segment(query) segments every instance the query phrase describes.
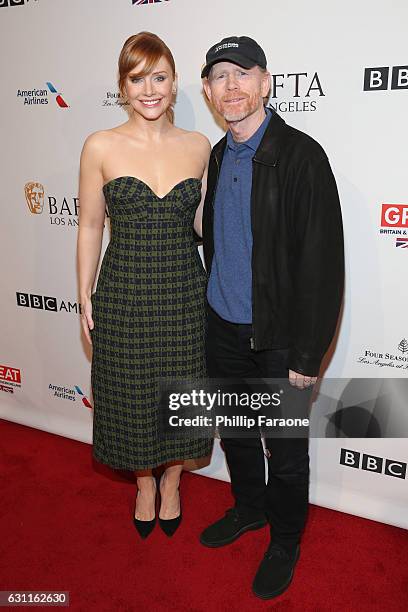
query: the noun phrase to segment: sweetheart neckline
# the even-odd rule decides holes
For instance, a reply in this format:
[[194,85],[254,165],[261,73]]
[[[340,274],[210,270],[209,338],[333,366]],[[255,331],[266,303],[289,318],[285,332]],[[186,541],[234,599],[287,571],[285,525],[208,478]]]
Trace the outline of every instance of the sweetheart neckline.
[[201,185],[201,179],[194,177],[188,177],[180,181],[171,188],[165,195],[161,197],[157,195],[151,187],[141,179],[135,176],[129,175],[122,175],[124,176],[119,176],[112,179],[103,185],[102,190],[103,190],[111,183],[117,180],[125,178],[130,178],[135,180],[141,183],[147,187],[152,194],[159,200],[163,200],[169,196],[176,188],[184,182],[191,180],[197,180]]

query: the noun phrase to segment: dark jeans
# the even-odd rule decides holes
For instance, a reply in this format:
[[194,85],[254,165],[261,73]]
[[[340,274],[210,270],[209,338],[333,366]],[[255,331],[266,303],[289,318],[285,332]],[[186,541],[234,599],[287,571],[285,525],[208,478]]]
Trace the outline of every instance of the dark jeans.
[[[308,438],[265,438],[265,443],[268,450],[268,482],[265,486],[265,468],[263,447],[260,437],[252,438],[226,438],[222,440],[230,473],[232,490],[238,508],[249,517],[266,516],[270,524],[274,541],[291,547],[298,543],[307,517],[309,480]],[[250,340],[252,333],[252,325],[230,323],[221,318],[208,306],[206,345],[207,368],[210,378],[288,378],[287,360],[288,349],[265,350],[257,352],[250,349]],[[303,393],[307,406],[310,400],[311,389],[295,392]]]

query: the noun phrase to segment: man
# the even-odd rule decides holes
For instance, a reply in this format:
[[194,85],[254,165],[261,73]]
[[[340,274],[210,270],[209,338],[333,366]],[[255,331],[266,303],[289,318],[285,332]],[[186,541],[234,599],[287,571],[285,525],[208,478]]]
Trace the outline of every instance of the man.
[[[307,135],[289,126],[271,109],[264,106],[270,90],[270,80],[264,51],[252,38],[230,36],[208,50],[202,74],[204,90],[211,104],[227,123],[229,132],[214,147],[210,157],[207,192],[203,214],[203,236],[204,256],[209,277],[208,290],[207,362],[209,375],[214,378],[288,378],[291,385],[309,397],[324,355],[334,335],[342,298],[344,269],[342,219],[336,184],[326,154],[320,145]],[[307,513],[309,478],[308,438],[267,438],[268,482],[266,486],[263,447],[259,436],[255,438],[222,438],[236,506],[202,533],[200,540],[205,546],[216,547],[233,542],[245,532],[261,528],[270,522],[271,542],[255,576],[252,589],[256,595],[266,599],[279,595],[289,586],[299,554],[299,544]]]

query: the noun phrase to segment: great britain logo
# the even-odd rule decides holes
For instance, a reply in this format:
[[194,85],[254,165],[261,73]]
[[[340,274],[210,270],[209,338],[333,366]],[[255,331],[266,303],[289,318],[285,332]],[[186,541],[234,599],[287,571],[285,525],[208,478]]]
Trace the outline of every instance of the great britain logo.
[[17,368],[7,365],[0,365],[0,391],[2,391],[10,393],[14,393],[15,389],[21,387],[21,369]]
[[392,242],[397,249],[408,249],[408,204],[397,204],[381,203],[381,217],[379,234],[390,236],[396,240]]

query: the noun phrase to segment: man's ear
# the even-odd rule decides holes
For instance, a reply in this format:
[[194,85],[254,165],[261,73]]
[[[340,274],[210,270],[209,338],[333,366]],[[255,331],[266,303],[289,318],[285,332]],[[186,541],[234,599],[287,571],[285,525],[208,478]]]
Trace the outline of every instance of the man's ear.
[[262,82],[261,93],[262,91],[262,97],[264,98],[268,97],[271,87],[271,76],[269,72],[267,71],[267,72],[263,73]]
[[211,88],[207,77],[206,76],[203,80],[203,86],[205,93],[207,97],[211,104],[212,101]]

